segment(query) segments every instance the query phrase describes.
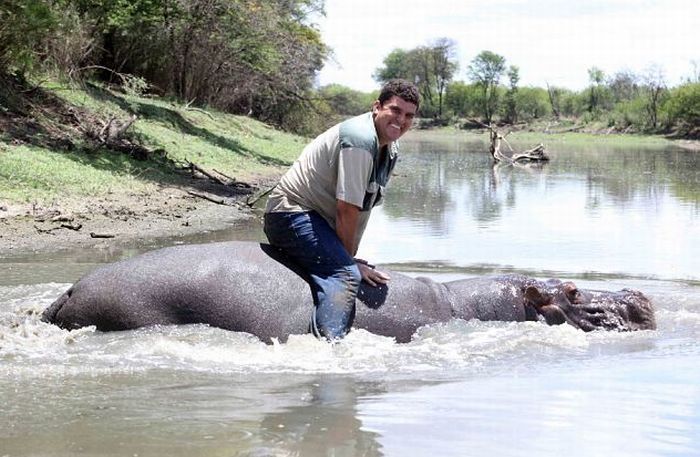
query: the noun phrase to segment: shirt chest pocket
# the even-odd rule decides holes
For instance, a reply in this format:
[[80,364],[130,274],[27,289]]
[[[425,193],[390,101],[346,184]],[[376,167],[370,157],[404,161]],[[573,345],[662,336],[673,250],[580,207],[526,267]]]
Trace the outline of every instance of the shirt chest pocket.
[[384,191],[384,187],[375,181],[368,184],[363,203],[362,211],[370,211],[373,207],[378,205],[382,203]]

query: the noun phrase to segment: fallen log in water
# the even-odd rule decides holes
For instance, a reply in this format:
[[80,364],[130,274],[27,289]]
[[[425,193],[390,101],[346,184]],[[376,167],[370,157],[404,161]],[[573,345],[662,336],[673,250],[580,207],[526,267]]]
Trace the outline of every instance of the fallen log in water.
[[[549,157],[545,152],[545,146],[541,143],[530,149],[520,152],[516,152],[507,141],[506,137],[510,132],[503,135],[497,129],[491,125],[487,125],[477,120],[472,120],[489,130],[490,140],[490,151],[495,163],[503,162],[512,164],[517,163],[544,162],[549,161]],[[510,157],[501,151],[501,143],[505,143],[510,151]]]

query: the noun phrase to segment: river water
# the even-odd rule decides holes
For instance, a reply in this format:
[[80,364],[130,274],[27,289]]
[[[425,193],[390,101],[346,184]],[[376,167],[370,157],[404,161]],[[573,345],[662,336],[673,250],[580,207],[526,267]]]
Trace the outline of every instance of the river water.
[[333,347],[307,336],[292,337],[286,344],[264,345],[252,337],[202,326],[149,328],[130,332],[99,333],[90,328],[69,332],[39,322],[37,315],[73,282],[95,266],[163,245],[231,239],[262,239],[257,221],[234,226],[229,230],[186,239],[150,240],[110,251],[74,251],[0,259],[0,456],[560,456],[700,456],[700,154],[676,149],[649,149],[558,143],[547,146],[553,161],[539,168],[492,167],[483,143],[465,142],[456,137],[428,141],[416,133],[408,139],[385,205],[374,213],[359,256],[414,274],[442,280],[503,272],[520,272],[543,279],[555,277],[573,280],[581,287],[604,289],[636,288],[646,293],[656,305],[658,330],[632,333],[584,333],[568,326],[548,327],[539,323],[452,322],[422,329],[410,344],[401,344],[361,331],[352,332],[344,342]]

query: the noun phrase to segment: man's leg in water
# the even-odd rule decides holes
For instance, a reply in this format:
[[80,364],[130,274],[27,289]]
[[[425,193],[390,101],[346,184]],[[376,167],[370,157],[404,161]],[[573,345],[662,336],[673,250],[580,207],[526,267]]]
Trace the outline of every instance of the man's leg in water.
[[312,317],[312,329],[316,335],[332,340],[344,337],[351,327],[355,312],[355,300],[361,279],[361,274],[354,260],[345,249],[336,233],[318,213],[312,211],[299,213],[265,213],[264,230],[271,244],[281,249],[309,274],[312,282],[312,291],[315,307]]

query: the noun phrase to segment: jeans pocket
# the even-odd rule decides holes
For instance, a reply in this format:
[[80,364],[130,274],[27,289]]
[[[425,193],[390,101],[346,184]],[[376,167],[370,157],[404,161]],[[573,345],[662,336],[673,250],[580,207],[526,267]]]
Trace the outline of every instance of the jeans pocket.
[[264,231],[271,244],[283,248],[292,248],[296,247],[300,244],[300,240],[308,242],[306,239],[313,235],[309,215],[308,213],[278,212],[280,213],[269,213],[265,214],[264,223]]

